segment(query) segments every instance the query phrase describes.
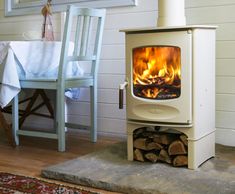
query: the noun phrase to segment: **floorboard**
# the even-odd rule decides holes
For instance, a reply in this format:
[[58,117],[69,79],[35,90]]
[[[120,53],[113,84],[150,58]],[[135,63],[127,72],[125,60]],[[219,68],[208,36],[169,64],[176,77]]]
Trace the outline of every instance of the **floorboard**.
[[[79,157],[80,156],[93,152],[111,145],[118,142],[125,140],[125,138],[121,137],[113,136],[105,134],[99,134],[97,143],[93,143],[89,141],[89,133],[79,130],[69,130],[66,134],[66,152],[62,153],[57,151],[57,141],[49,139],[42,138],[28,137],[20,137],[20,145],[15,148],[10,146],[7,140],[6,135],[2,129],[0,129],[0,171],[8,172],[23,175],[36,177],[40,177],[41,168],[42,169],[48,166],[56,164]],[[105,194],[114,193],[111,192],[89,188],[90,190],[94,190]]]

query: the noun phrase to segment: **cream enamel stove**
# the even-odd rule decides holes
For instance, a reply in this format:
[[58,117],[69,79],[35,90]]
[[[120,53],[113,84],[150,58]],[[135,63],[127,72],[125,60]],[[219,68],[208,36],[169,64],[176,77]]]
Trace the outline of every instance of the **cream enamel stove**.
[[[202,163],[215,155],[215,30],[216,26],[203,26],[199,25],[191,26],[184,25],[184,14],[179,16],[177,26],[177,17],[172,16],[171,11],[164,8],[165,12],[171,13],[169,16],[164,17],[164,13],[159,12],[159,27],[153,28],[121,30],[126,34],[126,79],[125,83],[120,85],[120,108],[122,108],[122,98],[123,90],[126,86],[126,100],[128,147],[128,160],[133,160],[133,132],[137,129],[143,127],[160,127],[160,129],[173,129],[187,135],[188,139],[188,168],[195,169]],[[167,2],[175,2],[177,5],[184,4],[184,0],[163,0],[159,2],[159,9],[164,5],[168,7]],[[176,16],[180,12],[174,7],[176,11]]]

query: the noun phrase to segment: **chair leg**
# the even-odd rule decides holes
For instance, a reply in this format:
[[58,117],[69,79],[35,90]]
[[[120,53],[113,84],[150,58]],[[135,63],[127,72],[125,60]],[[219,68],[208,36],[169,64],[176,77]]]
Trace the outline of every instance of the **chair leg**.
[[[53,100],[54,113],[53,128],[56,132],[57,129],[57,100]],[[55,91],[53,94],[53,98],[56,99],[57,95],[57,94]]]
[[64,105],[65,101],[64,92],[63,90],[57,90],[56,105],[57,105],[56,110],[57,127],[58,141],[58,151],[63,152],[65,151],[65,110]]
[[94,86],[90,86],[90,106],[91,110],[90,111],[91,116],[91,120],[90,137],[92,142],[96,142],[97,140],[97,87],[95,84]]
[[16,145],[19,145],[19,135],[18,137],[17,133],[19,129],[19,111],[18,107],[19,109],[18,104],[18,95],[16,95],[13,100],[12,109],[12,130],[13,132]]

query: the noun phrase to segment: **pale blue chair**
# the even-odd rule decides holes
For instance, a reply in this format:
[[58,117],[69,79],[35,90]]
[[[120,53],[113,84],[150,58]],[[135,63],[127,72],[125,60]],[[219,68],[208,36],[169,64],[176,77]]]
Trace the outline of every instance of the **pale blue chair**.
[[[21,135],[57,139],[58,141],[58,151],[65,151],[65,127],[76,128],[82,127],[78,124],[65,123],[65,89],[68,88],[90,87],[90,108],[91,119],[90,126],[86,126],[90,131],[92,143],[97,141],[97,83],[98,71],[102,41],[103,30],[106,11],[102,9],[79,8],[71,5],[69,5],[67,9],[62,45],[58,75],[57,79],[51,78],[37,78],[20,80],[21,88],[42,89],[56,90],[56,106],[55,110],[56,114],[56,130],[48,132],[31,131],[20,129],[19,131],[19,126],[18,95],[13,99],[12,118],[13,119],[12,126],[15,136],[16,144],[19,145],[19,136]],[[72,77],[66,77],[66,69],[69,62],[76,62],[80,63],[85,62],[85,63],[90,62],[91,66],[91,69],[89,73],[82,76]],[[73,56],[68,56],[68,50],[71,39],[74,34],[74,45]],[[92,45],[92,53],[90,49]]]

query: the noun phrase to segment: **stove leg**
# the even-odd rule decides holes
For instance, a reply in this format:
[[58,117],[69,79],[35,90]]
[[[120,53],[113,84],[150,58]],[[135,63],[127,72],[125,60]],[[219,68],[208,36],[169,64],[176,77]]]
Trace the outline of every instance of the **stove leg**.
[[127,158],[129,161],[133,161],[134,157],[133,156],[133,131],[138,128],[138,125],[135,125],[127,123]]
[[137,129],[143,127],[147,127],[147,125],[145,126],[141,124],[142,125],[130,123],[127,123],[127,157],[129,161],[133,161],[134,160],[133,151],[133,132]]
[[133,133],[128,133],[128,138],[127,142],[128,140],[127,149],[128,157],[127,157],[129,161],[133,161],[134,158],[133,153]]
[[188,138],[188,168],[191,169],[197,169],[202,163],[215,156],[215,132],[213,132],[197,140],[195,140]]

